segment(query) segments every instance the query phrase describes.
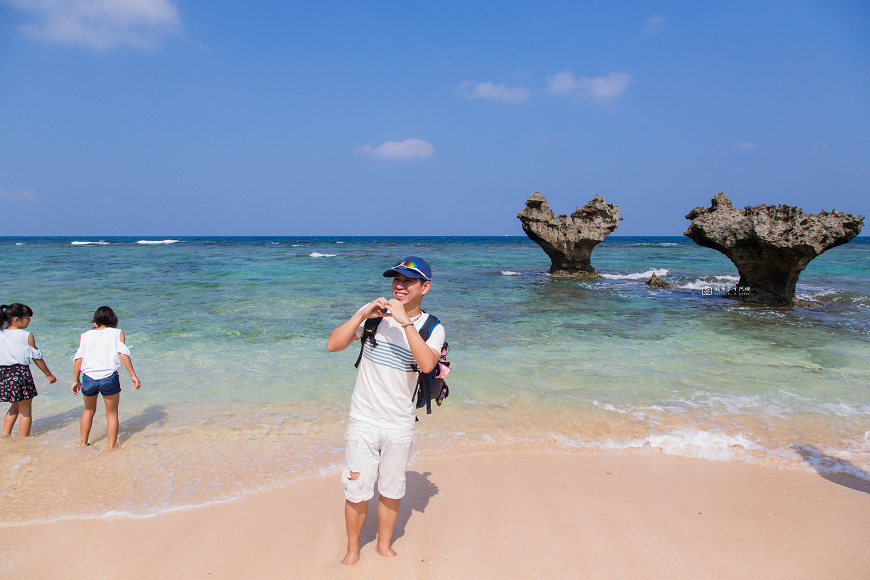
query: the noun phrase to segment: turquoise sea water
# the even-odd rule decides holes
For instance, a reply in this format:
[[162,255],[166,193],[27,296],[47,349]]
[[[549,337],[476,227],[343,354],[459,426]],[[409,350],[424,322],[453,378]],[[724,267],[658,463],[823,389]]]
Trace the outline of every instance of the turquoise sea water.
[[[433,264],[434,284],[423,306],[444,321],[451,346],[451,397],[418,425],[417,454],[431,456],[523,449],[619,453],[659,453],[851,474],[870,480],[870,238],[858,238],[815,259],[801,276],[797,293],[813,307],[786,309],[741,304],[716,295],[736,284],[737,269],[722,255],[680,237],[610,237],[594,251],[592,261],[604,278],[584,282],[550,279],[545,253],[524,237],[388,238],[177,238],[170,243],[158,238],[129,238],[0,238],[1,302],[24,302],[36,311],[30,327],[59,382],[50,386],[33,366],[40,395],[34,401],[33,438],[0,440],[0,494],[5,509],[0,521],[11,522],[118,513],[139,515],[233,498],[316,474],[336,473],[342,459],[347,410],[355,374],[356,345],[337,355],[325,351],[327,334],[367,301],[389,292],[389,281],[380,274],[402,256],[420,255]],[[110,304],[118,314],[144,388],[135,392],[122,369],[120,450],[107,453],[101,403],[89,449],[77,446],[81,398],[70,394],[73,352],[97,305]],[[642,284],[654,272],[678,288],[660,291]]]

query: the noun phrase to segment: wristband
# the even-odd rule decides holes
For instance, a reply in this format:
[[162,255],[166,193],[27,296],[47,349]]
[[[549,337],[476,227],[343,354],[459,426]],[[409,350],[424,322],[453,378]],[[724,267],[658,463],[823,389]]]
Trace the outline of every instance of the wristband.
[[401,327],[404,328],[411,325],[414,325],[414,321],[409,321],[409,322],[401,324]]

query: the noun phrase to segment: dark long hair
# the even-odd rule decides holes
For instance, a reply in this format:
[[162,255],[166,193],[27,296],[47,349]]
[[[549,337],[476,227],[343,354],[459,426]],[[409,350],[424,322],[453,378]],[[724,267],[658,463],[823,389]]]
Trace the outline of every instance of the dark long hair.
[[26,305],[19,303],[12,303],[14,304],[0,306],[0,329],[8,327],[11,323],[12,319],[16,317],[20,318],[29,317],[33,315],[32,309]]
[[116,328],[118,324],[118,318],[110,306],[100,306],[95,313],[92,322],[99,326],[103,326],[112,328]]

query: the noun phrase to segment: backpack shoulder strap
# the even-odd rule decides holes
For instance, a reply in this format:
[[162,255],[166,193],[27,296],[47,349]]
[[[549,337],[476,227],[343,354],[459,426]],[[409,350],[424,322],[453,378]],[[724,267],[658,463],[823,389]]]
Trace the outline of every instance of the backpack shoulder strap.
[[378,327],[383,318],[379,317],[377,318],[369,319],[364,323],[363,334],[360,340],[361,342],[361,346],[359,355],[354,365],[356,369],[360,364],[364,348],[367,341],[371,342],[373,347],[377,347],[377,342],[374,337]]
[[426,321],[419,331],[420,336],[421,336],[425,342],[429,339],[432,330],[440,323],[439,319],[433,315],[429,314]]

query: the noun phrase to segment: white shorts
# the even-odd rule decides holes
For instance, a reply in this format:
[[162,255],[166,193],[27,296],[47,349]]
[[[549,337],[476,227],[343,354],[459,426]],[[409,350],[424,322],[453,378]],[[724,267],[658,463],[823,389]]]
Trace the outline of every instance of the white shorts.
[[[379,495],[392,499],[401,499],[405,493],[405,474],[414,443],[414,429],[401,430],[377,427],[351,418],[348,426],[346,456],[347,467],[342,474],[345,496],[348,501],[357,503],[370,500],[374,494],[374,485],[377,480]],[[351,472],[360,473],[359,479],[351,480]]]

